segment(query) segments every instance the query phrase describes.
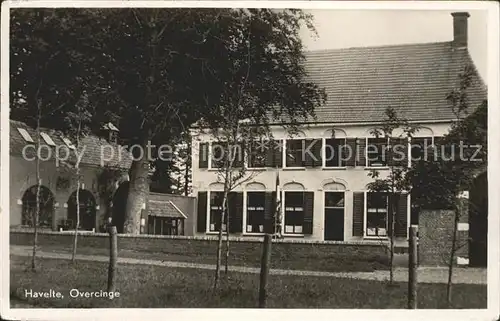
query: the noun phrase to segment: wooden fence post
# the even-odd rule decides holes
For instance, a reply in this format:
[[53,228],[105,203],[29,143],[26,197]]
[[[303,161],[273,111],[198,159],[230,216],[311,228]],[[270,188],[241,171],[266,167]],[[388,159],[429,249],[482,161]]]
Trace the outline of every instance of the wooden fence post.
[[418,256],[418,247],[417,249],[418,241],[417,235],[418,231],[418,227],[413,225],[409,229],[409,248],[408,283],[408,309],[417,309],[417,278]]
[[264,239],[262,256],[261,265],[260,277],[259,296],[259,308],[266,308],[267,292],[267,284],[270,265],[271,252],[272,234],[265,234]]
[[115,288],[116,273],[117,257],[117,251],[118,253],[117,244],[117,230],[116,226],[111,226],[108,228],[110,239],[110,258],[108,270],[108,285],[107,292],[114,292]]

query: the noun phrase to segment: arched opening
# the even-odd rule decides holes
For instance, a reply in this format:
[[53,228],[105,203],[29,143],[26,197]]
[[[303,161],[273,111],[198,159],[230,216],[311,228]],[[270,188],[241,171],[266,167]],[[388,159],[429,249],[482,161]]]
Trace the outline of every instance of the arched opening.
[[487,243],[488,221],[488,185],[486,171],[475,178],[469,192],[469,266],[486,267],[487,265]]
[[115,193],[113,197],[112,220],[112,224],[116,226],[118,233],[123,233],[125,218],[126,203],[127,203],[129,188],[129,181],[124,181],[126,182],[121,183]]
[[67,217],[71,222],[71,226],[73,229],[76,225],[77,219],[77,207],[79,204],[79,229],[86,230],[90,230],[95,229],[96,225],[96,201],[94,197],[90,191],[82,189],[80,189],[78,194],[78,199],[79,201],[77,206],[77,191],[74,191],[70,196],[68,200],[68,211]]
[[[39,205],[38,227],[52,227],[52,220],[54,213],[54,196],[50,189],[40,184]],[[37,194],[38,184],[27,189],[23,195],[22,200],[22,225],[30,226],[30,227],[34,226],[34,221],[37,209]]]

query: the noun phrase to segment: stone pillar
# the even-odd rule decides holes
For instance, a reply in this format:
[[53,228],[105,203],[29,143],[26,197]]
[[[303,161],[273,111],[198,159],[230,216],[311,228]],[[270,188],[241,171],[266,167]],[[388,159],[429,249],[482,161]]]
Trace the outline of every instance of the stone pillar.
[[[455,212],[452,210],[423,210],[419,215],[419,266],[447,266],[449,261],[451,250],[455,220]],[[468,212],[468,191],[460,193],[458,200],[459,222],[457,228],[457,233],[455,259],[454,263],[459,266],[468,265],[470,260],[468,259],[469,247],[468,241],[469,235]]]
[[450,210],[422,210],[419,215],[419,243],[418,247],[419,253],[419,266],[447,266],[451,248],[454,217],[454,211]]
[[458,199],[459,222],[457,228],[457,240],[456,263],[459,265],[469,265],[469,192],[465,191],[459,194]]

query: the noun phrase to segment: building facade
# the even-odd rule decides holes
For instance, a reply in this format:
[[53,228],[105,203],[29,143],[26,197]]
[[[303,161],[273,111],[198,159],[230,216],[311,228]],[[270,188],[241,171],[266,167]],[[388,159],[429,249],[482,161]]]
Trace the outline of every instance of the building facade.
[[[91,135],[83,137],[77,152],[73,143],[59,132],[46,128],[40,129],[39,166],[39,178],[37,178],[37,163],[36,159],[37,131],[22,122],[10,120],[10,228],[31,228],[34,224],[34,214],[37,209],[37,189],[40,188],[39,206],[40,212],[38,223],[39,229],[58,231],[75,229],[77,219],[77,174],[74,166],[76,158],[80,159],[79,172],[80,230],[91,232],[105,232],[105,227],[110,221],[122,232],[128,192],[129,177],[128,173],[132,160],[130,154],[117,143],[117,128],[109,124],[103,126],[102,136]],[[195,210],[195,198],[157,193],[149,193],[141,214],[141,233],[160,235],[193,235],[193,222]]]
[[[383,149],[370,150],[371,146],[399,145],[409,167],[412,157],[420,156],[421,147],[432,145],[448,132],[455,117],[447,95],[458,86],[460,72],[471,70],[471,84],[467,91],[470,106],[478,106],[486,97],[486,88],[475,68],[467,48],[467,21],[469,13],[453,13],[454,39],[448,42],[327,50],[306,53],[306,66],[309,76],[327,92],[327,103],[316,109],[316,120],[305,121],[298,135],[291,135],[280,123],[271,126],[275,143],[249,155],[237,166],[246,166],[252,178],[231,191],[228,199],[229,217],[229,232],[236,236],[253,237],[274,231],[270,222],[279,200],[281,234],[286,238],[295,239],[376,242],[387,239],[389,226],[387,197],[369,191],[368,184],[374,180],[367,174],[375,168],[383,177],[388,174],[392,160],[379,154]],[[193,190],[198,200],[196,231],[198,235],[216,234],[221,227],[223,186],[215,158],[217,143],[211,135],[203,131],[193,130]],[[418,128],[411,139],[395,139],[384,141],[374,135],[373,130],[379,128],[386,117],[386,108],[391,108],[400,116]],[[398,241],[406,241],[408,226],[416,219],[412,212],[411,197],[402,190],[396,211],[395,235]],[[350,156],[344,153],[346,147],[351,151]]]

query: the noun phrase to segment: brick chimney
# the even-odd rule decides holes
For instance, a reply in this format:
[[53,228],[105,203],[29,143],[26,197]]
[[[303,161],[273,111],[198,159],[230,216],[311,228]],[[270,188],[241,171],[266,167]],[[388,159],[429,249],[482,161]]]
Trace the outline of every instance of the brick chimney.
[[468,21],[469,13],[465,12],[455,12],[451,14],[453,17],[453,31],[454,37],[453,41],[454,47],[459,48],[466,48],[468,45]]

